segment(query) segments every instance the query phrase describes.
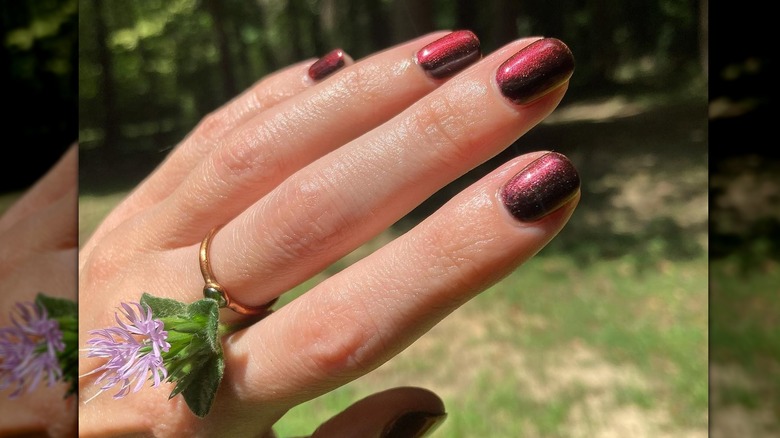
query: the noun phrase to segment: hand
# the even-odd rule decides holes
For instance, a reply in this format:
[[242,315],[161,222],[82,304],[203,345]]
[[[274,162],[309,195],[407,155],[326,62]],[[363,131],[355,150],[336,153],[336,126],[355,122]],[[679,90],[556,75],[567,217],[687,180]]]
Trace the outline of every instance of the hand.
[[[88,331],[114,325],[114,313],[121,302],[137,302],[143,292],[190,303],[201,298],[204,282],[198,263],[198,246],[213,227],[221,226],[211,243],[210,260],[216,278],[235,301],[248,306],[263,305],[296,286],[384,230],[441,187],[500,152],[552,112],[564,94],[573,68],[571,53],[559,40],[516,40],[480,61],[469,33],[452,34],[415,57],[415,53],[448,34],[439,31],[346,65],[326,78],[311,79],[306,74],[313,61],[302,62],[270,76],[205,119],[137,189],[109,215],[81,250],[79,261],[81,343],[90,337]],[[456,308],[503,277],[541,249],[564,226],[579,199],[579,177],[570,162],[558,153],[536,152],[513,159],[461,193],[410,232],[320,284],[258,322],[224,339],[225,375],[211,412],[201,420],[190,412],[180,396],[168,399],[171,388],[144,388],[117,401],[107,392],[80,406],[80,430],[83,436],[138,433],[159,436],[271,436],[274,423],[289,409],[366,374],[397,354]],[[99,393],[92,376],[80,380],[80,397],[84,402]],[[88,373],[106,361],[95,358],[81,361],[80,374]],[[240,321],[242,316],[223,309],[223,321]]]
[[[0,296],[0,327],[9,327],[11,323],[10,316],[17,303],[32,302],[38,293],[76,300],[77,232],[77,148],[74,144],[53,168],[8,209],[0,219],[0,282],[3,286],[3,292]],[[8,397],[17,388],[10,388],[0,392],[0,436],[24,433],[44,433],[54,437],[76,436],[77,402],[75,397],[64,398],[69,386],[62,382],[48,387],[44,379],[32,392],[23,391],[15,400]]]

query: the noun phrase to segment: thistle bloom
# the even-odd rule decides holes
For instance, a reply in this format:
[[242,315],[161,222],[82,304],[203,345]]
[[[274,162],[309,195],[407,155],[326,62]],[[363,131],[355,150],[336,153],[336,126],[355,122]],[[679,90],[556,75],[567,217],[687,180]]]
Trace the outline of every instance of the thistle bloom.
[[150,377],[153,381],[152,387],[156,387],[167,378],[168,372],[164,366],[163,353],[170,349],[170,345],[167,341],[168,334],[162,321],[152,318],[152,310],[137,303],[122,303],[120,311],[126,322],[121,319],[119,313],[114,314],[118,326],[88,332],[93,336],[87,343],[87,357],[95,357],[108,358],[107,362],[86,375],[103,372],[96,380],[97,384],[104,383],[97,395],[115,386],[119,385],[119,391],[114,395],[115,399],[124,397],[131,392],[137,392]]
[[26,388],[28,392],[34,390],[46,375],[49,387],[62,377],[62,371],[60,367],[57,354],[65,349],[62,333],[56,320],[50,319],[45,308],[31,303],[16,303],[16,313],[11,315],[12,326],[0,328],[0,390],[16,385],[16,388],[9,397],[14,398],[20,395]]
[[87,357],[107,358],[106,363],[81,377],[103,372],[94,382],[102,387],[90,400],[116,385],[120,388],[113,398],[118,399],[141,389],[146,381],[152,380],[152,387],[158,387],[161,382],[174,383],[169,399],[181,394],[192,412],[203,418],[210,410],[224,371],[224,358],[220,338],[243,327],[242,325],[225,326],[219,323],[219,304],[215,299],[205,298],[189,304],[144,293],[139,302],[121,304],[120,314],[115,312],[117,326],[89,331],[93,336],[86,344]]

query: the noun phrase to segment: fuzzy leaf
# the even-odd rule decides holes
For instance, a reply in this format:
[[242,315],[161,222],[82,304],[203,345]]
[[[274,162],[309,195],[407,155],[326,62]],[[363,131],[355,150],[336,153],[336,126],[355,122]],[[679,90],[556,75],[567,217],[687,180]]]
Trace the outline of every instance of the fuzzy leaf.
[[179,316],[187,316],[187,305],[176,300],[154,296],[144,292],[140,302],[148,307],[152,310],[152,314],[155,318],[159,318]]
[[152,311],[154,318],[163,320],[166,324],[165,328],[171,334],[177,331],[177,326],[183,327],[179,334],[185,333],[192,337],[186,358],[177,358],[176,362],[183,360],[183,372],[172,372],[170,376],[176,384],[169,398],[182,394],[189,408],[199,417],[203,417],[209,412],[224,374],[224,358],[219,333],[219,304],[213,299],[202,299],[188,305],[171,299],[155,297],[144,293],[140,303],[147,305]]
[[198,369],[192,371],[188,377],[197,384],[191,384],[182,390],[182,394],[188,406],[197,416],[204,417],[209,411],[212,405],[224,373],[224,359],[222,354],[210,356]]
[[78,313],[78,308],[75,301],[62,298],[50,297],[40,293],[38,293],[35,299],[35,304],[45,309],[49,317],[54,319],[65,316],[76,317]]
[[65,397],[76,394],[77,390],[78,343],[78,309],[75,301],[62,298],[50,297],[40,293],[35,297],[35,304],[45,309],[48,317],[57,321],[63,337],[62,340],[65,346],[65,348],[57,353],[57,360],[62,372],[62,380],[69,385]]

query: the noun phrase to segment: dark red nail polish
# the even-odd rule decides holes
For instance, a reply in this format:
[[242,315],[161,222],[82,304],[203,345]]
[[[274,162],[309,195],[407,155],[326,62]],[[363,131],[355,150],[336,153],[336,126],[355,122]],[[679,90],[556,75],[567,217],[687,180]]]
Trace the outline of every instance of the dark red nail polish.
[[570,50],[562,41],[552,38],[546,38],[534,42],[517,53],[502,64],[497,71],[496,80],[501,92],[512,101],[517,104],[527,104],[541,97],[562,84],[571,77],[574,69],[574,59]]
[[345,52],[341,49],[335,49],[322,57],[309,67],[308,75],[314,80],[321,80],[345,65]]
[[577,170],[565,155],[553,152],[544,155],[528,165],[511,179],[501,190],[501,197],[504,204],[514,217],[523,222],[532,222],[538,220],[561,207],[573,198],[580,188],[580,180]]
[[416,60],[429,76],[439,79],[451,76],[481,58],[480,43],[475,34],[470,31],[463,30],[453,32],[423,47],[416,55]]

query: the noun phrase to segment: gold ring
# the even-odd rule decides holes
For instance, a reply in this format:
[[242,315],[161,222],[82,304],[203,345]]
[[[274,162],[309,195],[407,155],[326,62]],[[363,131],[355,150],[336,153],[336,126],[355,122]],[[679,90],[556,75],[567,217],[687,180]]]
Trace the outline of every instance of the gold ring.
[[268,313],[271,306],[275,303],[276,299],[259,306],[248,306],[242,305],[232,300],[227,292],[217,281],[214,275],[208,258],[210,245],[212,239],[220,227],[214,227],[208,233],[201,243],[199,253],[200,267],[205,283],[203,293],[206,298],[214,299],[218,302],[220,307],[226,307],[240,314],[247,315],[256,315]]

